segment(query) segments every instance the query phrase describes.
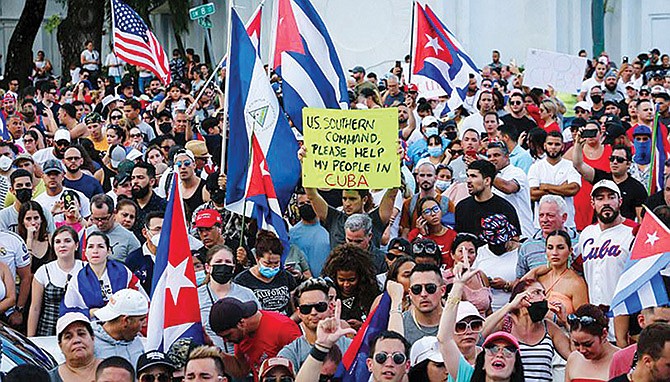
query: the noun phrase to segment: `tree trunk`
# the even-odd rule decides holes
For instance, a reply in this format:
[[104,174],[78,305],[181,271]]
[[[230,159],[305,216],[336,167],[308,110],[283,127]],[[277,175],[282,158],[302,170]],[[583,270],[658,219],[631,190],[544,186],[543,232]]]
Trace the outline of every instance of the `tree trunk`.
[[69,79],[69,70],[72,63],[80,66],[80,54],[85,48],[85,42],[89,40],[93,41],[94,49],[101,53],[102,32],[104,17],[105,7],[101,5],[100,0],[67,0],[67,16],[59,25],[57,33],[57,39],[62,60],[62,70],[63,76]]
[[26,0],[24,7],[15,29],[11,36],[7,50],[5,77],[5,83],[13,78],[17,78],[22,88],[29,84],[29,77],[32,73],[33,65],[33,57],[32,48],[34,41],[42,22],[44,16],[46,4],[46,0]]

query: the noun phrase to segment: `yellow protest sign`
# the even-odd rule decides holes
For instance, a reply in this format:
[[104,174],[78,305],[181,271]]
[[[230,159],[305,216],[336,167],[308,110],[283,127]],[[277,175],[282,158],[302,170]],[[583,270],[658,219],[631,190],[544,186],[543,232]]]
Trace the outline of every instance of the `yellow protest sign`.
[[303,130],[306,153],[302,168],[303,174],[302,183],[304,187],[319,188],[362,189],[379,189],[400,187],[400,159],[397,154],[398,126],[398,108],[359,110],[347,110],[304,108],[302,112],[303,116]]

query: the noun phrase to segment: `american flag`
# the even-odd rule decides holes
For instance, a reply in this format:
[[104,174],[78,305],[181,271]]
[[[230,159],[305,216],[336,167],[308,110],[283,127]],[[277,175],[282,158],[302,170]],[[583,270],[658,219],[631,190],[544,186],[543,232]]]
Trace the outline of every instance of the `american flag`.
[[113,41],[114,43],[113,48],[118,57],[131,64],[146,68],[152,72],[166,84],[170,83],[171,77],[168,58],[164,50],[154,35],[136,12],[126,4],[119,0],[111,0],[112,8]]

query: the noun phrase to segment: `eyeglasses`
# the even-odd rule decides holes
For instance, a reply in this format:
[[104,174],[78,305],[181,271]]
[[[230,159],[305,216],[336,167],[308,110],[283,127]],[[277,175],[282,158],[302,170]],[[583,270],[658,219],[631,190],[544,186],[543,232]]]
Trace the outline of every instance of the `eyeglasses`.
[[64,160],[69,161],[76,161],[82,159],[82,157],[65,157]]
[[110,218],[114,215],[110,214],[104,217],[95,217],[91,216],[91,219],[92,221],[102,223],[110,219]]
[[439,213],[441,210],[440,206],[438,205],[436,205],[431,208],[427,208],[422,211],[422,214],[429,215],[431,215]]
[[572,328],[572,326],[576,326],[577,324],[581,325],[586,326],[592,325],[596,323],[596,319],[590,316],[581,316],[581,317],[574,314],[571,314],[567,316],[568,325],[569,324]]
[[187,167],[191,166],[192,162],[189,160],[185,160],[183,161],[179,161],[175,162],[175,164],[177,167],[181,167],[183,164],[186,168]]
[[464,151],[465,150],[451,150],[452,156],[458,156],[463,155]]
[[435,254],[438,252],[438,248],[436,244],[434,242],[430,241],[426,241],[424,242],[418,242],[413,244],[412,247],[413,253],[417,254],[426,252],[424,253],[431,255]]
[[17,82],[10,82],[10,85],[13,86],[17,86],[20,84]]
[[469,327],[473,333],[478,333],[482,331],[484,322],[483,320],[473,320],[469,322],[460,321],[456,323],[454,333],[461,334],[466,332]]
[[262,379],[262,382],[293,382],[294,378],[290,376],[267,376]]
[[500,353],[501,349],[504,358],[512,358],[516,355],[517,348],[511,345],[505,346],[493,345],[489,345],[485,347],[486,354],[490,356],[495,356]]
[[318,313],[322,313],[325,312],[328,308],[328,302],[322,302],[324,301],[313,304],[304,304],[299,306],[299,310],[301,314],[310,314],[314,308]]
[[428,294],[432,294],[436,293],[437,289],[437,285],[433,283],[429,283],[427,284],[416,284],[411,286],[410,289],[411,293],[415,295],[420,295],[422,292],[424,288]]
[[169,378],[167,374],[163,373],[160,373],[156,374],[144,374],[140,376],[139,381],[142,382],[152,382],[156,381],[161,382],[168,382]]
[[388,260],[389,261],[393,262],[394,261],[398,258],[404,256],[404,254],[396,255],[390,252],[389,252],[385,255]]
[[609,161],[611,162],[615,162],[621,164],[627,161],[627,159],[623,157],[614,155],[612,155],[609,157]]
[[110,115],[110,120],[118,120],[122,119],[122,116],[120,115],[112,115],[111,117]]
[[521,101],[510,101],[509,104],[512,105],[521,105],[524,103]]
[[130,134],[130,137],[133,138],[138,138],[142,137],[142,134],[140,133],[136,134]]
[[25,138],[24,138],[23,142],[26,143],[34,143],[35,141],[34,139],[30,138],[29,139]]
[[393,363],[397,365],[401,365],[406,362],[407,358],[404,353],[396,352],[390,355],[388,353],[384,352],[380,352],[376,354],[375,353],[374,358],[375,362],[379,364],[384,364],[389,357],[391,357],[393,361]]
[[160,146],[160,148],[167,151],[168,150],[172,147],[167,145],[165,146]]

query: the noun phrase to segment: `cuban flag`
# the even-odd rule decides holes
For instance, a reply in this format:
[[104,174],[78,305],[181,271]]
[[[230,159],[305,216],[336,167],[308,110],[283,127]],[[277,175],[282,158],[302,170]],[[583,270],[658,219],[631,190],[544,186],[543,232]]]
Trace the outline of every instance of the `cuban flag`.
[[286,112],[296,128],[302,133],[302,108],[307,107],[341,109],[348,109],[349,102],[346,82],[347,78],[344,73],[333,43],[323,22],[309,0],[277,0],[274,4],[273,30],[273,52],[270,57],[273,69],[282,79],[283,106]]
[[379,304],[375,309],[368,317],[357,333],[348,349],[342,357],[342,361],[338,367],[334,376],[335,380],[340,380],[344,382],[368,381],[370,374],[366,364],[372,339],[381,332],[387,330],[390,312],[391,301],[389,295],[385,290]]
[[[245,25],[246,31],[257,50],[260,56],[260,40],[261,26],[263,2],[256,9],[250,18]],[[221,62],[221,68],[227,67],[227,54]]]
[[670,156],[670,142],[668,142],[668,136],[669,134],[668,127],[661,123],[659,118],[660,106],[656,104],[656,112],[654,120],[654,124],[652,134],[652,141],[653,159],[648,188],[650,195],[664,188],[664,180],[665,176],[664,172],[665,162]]
[[669,302],[668,295],[661,272],[670,264],[670,231],[651,211],[647,210],[640,226],[633,245],[630,256],[618,281],[612,302],[610,314],[616,316],[636,313],[648,307],[667,306]]
[[285,246],[284,260],[288,246],[288,235],[282,215],[298,182],[300,174],[300,163],[297,157],[298,143],[282,110],[267,77],[261,60],[238,15],[233,8],[230,56],[228,66],[229,79],[228,102],[228,114],[230,126],[230,142],[236,143],[229,146],[226,197],[226,208],[239,214],[256,219],[259,228],[275,232]]
[[443,115],[456,108],[462,104],[466,96],[470,74],[478,75],[478,70],[474,63],[454,37],[426,4],[426,10],[417,2],[415,11],[414,50],[414,58],[412,68],[412,83],[416,84],[422,94],[428,91],[435,91],[435,86],[439,87],[436,94],[445,94],[450,97],[442,113]]
[[5,141],[11,141],[12,139],[7,127],[7,118],[4,111],[0,111],[0,140]]
[[204,343],[194,266],[190,250],[182,201],[178,185],[178,176],[173,176],[171,190],[166,209],[163,226],[156,254],[152,284],[151,302],[148,317],[147,340],[146,348],[152,350],[166,351],[179,338],[190,338],[199,345]]

